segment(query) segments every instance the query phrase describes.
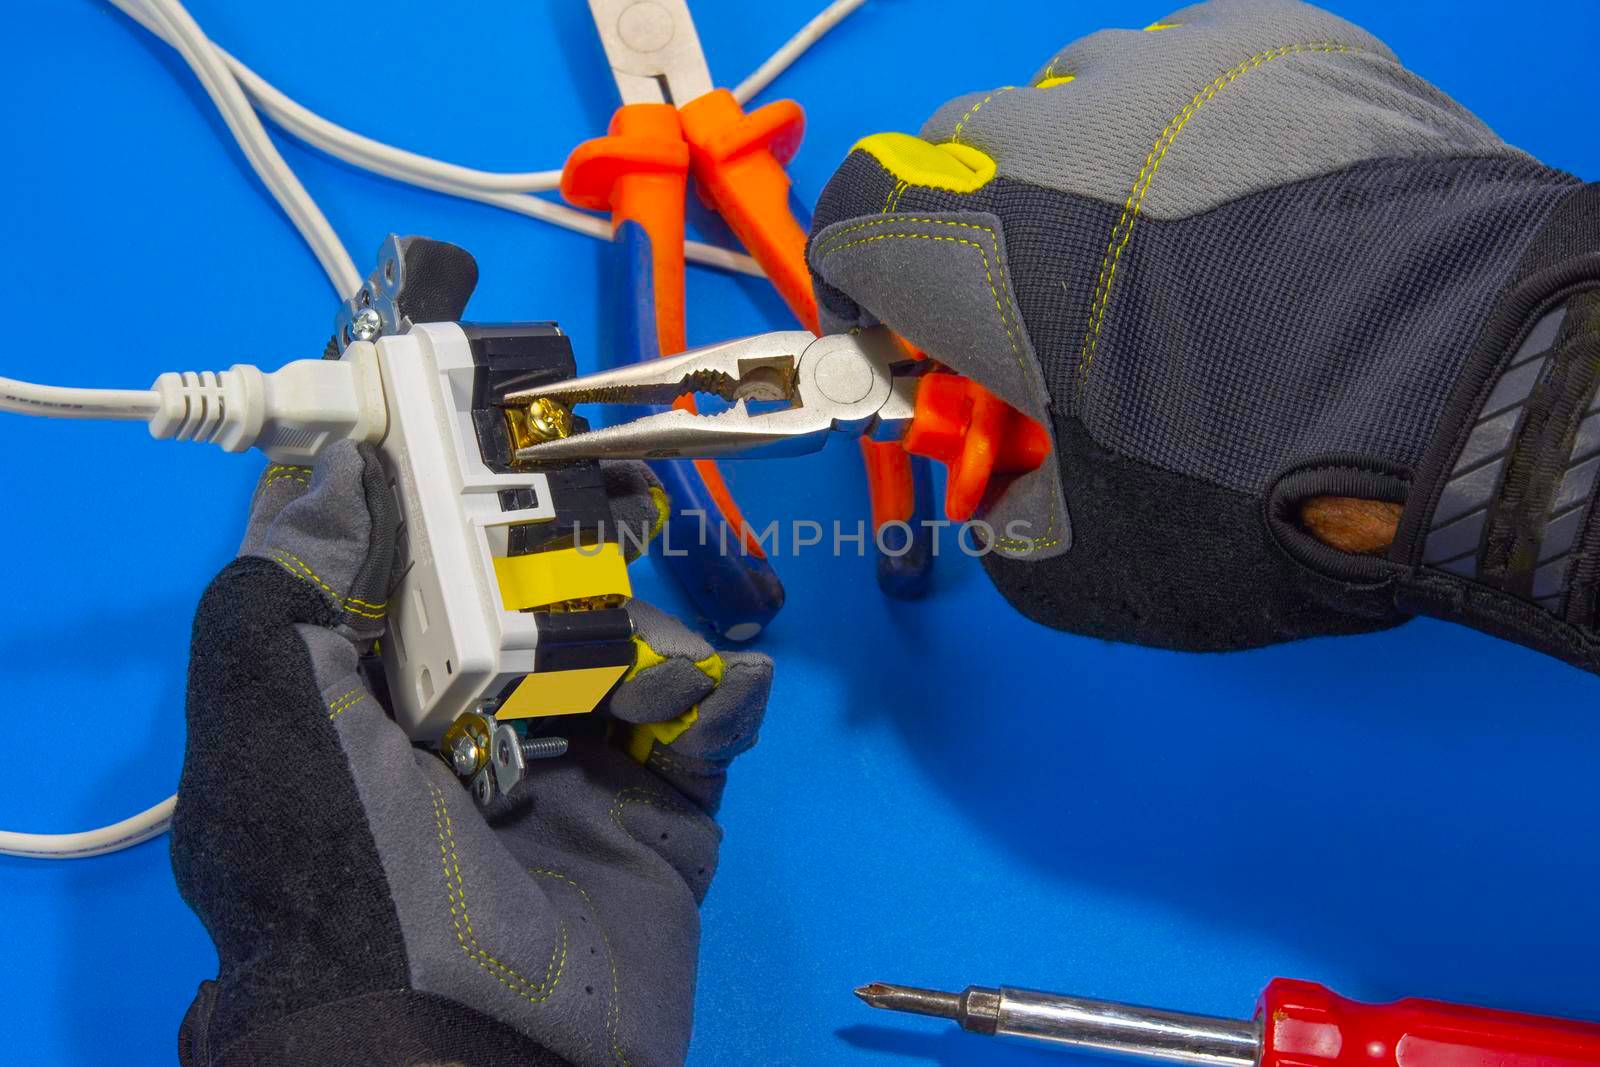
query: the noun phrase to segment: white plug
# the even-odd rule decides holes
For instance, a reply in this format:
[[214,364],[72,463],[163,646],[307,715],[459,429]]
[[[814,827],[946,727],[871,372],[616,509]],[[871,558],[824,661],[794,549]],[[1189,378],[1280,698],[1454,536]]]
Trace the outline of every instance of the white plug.
[[370,342],[351,343],[340,360],[299,360],[269,374],[246,364],[221,372],[170,372],[160,376],[152,388],[161,405],[149,421],[150,433],[158,439],[194,440],[213,443],[230,452],[242,452],[256,446],[275,462],[308,466],[330,441],[342,438],[376,444],[386,437],[388,418],[376,346]]

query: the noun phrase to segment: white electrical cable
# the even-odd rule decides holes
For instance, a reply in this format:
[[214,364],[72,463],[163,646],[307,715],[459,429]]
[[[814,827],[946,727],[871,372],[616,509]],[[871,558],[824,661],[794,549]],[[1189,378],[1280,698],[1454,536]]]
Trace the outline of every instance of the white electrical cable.
[[129,15],[142,2],[142,11],[159,29],[161,36],[181,54],[210,96],[247,158],[306,240],[342,299],[352,297],[362,287],[362,277],[331,225],[278,152],[248,99],[212,44],[184,8],[173,0],[110,0]]
[[41,385],[0,377],[0,411],[37,416],[77,419],[148,420],[160,410],[159,396],[152,390],[110,390],[71,388]]
[[62,834],[37,834],[0,831],[0,854],[27,858],[76,859],[88,858],[122,850],[160,835],[169,829],[176,802],[174,795],[135,816],[96,830]]
[[[560,170],[513,173],[498,173],[460,166],[401,149],[363,136],[323,118],[287,96],[231,54],[207,41],[217,61],[228,68],[257,108],[292,135],[345,162],[403,182],[487,204],[564,227],[605,241],[613,238],[608,220],[527,194],[559,187]],[[863,4],[866,0],[834,0],[737,88],[735,95],[743,103],[757,94],[827,32]],[[753,259],[742,253],[690,240],[684,249],[688,261],[757,276],[763,274]],[[174,43],[151,7],[176,7],[174,0],[111,0],[115,5],[159,37]]]
[[[225,49],[212,44],[217,56],[227,65],[253,103],[272,120],[297,137],[345,161],[390,176],[408,180],[412,177],[431,179],[437,188],[468,188],[485,192],[527,192],[553,190],[560,185],[560,170],[519,173],[496,173],[452,164],[417,154],[366,137],[326,120],[290,98]],[[152,0],[110,0],[160,39],[168,40],[161,25],[142,6]]]
[[[216,53],[232,71],[249,97],[272,119],[297,136],[321,147],[324,141],[343,145],[356,157],[386,160],[396,167],[432,174],[444,181],[474,186],[485,191],[522,192],[551,190],[560,186],[561,170],[520,173],[496,173],[452,164],[414,153],[371,139],[339,126],[306,109],[273,86],[235,56],[213,43]],[[120,9],[161,39],[169,40],[160,23],[143,7],[153,0],[110,0]]]
[[166,372],[147,390],[76,389],[37,385],[0,377],[0,412],[61,418],[146,421],[154,438],[208,442],[234,453],[258,447],[275,463],[310,464],[333,440],[346,439],[377,445],[386,437],[388,417],[376,347],[369,341],[352,342],[338,360],[310,359],[294,361],[268,374],[251,365],[237,365],[220,372]]
[[776,52],[733,90],[733,95],[742,104],[755,97],[823,36],[864,4],[867,0],[835,0],[809,22]]
[[[340,360],[300,360],[269,374],[243,364],[219,373],[163,373],[152,390],[111,390],[52,387],[0,378],[0,411],[51,417],[147,421],[156,438],[205,441],[237,453],[256,446],[278,463],[310,463],[328,442],[338,437],[377,444],[385,436],[388,422],[374,345],[357,341]],[[176,800],[175,795],[134,817],[96,830],[65,834],[40,834],[0,831],[0,854],[32,858],[85,858],[125,849],[163,833],[168,828]]]

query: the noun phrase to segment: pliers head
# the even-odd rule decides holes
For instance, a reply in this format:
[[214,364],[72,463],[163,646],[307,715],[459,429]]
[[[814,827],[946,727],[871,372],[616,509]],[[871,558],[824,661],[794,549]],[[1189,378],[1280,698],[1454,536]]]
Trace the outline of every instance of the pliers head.
[[589,0],[590,8],[624,103],[667,103],[680,107],[713,90],[713,83],[686,0]]
[[725,411],[700,416],[689,405],[653,413],[623,424],[533,445],[517,451],[518,462],[554,462],[572,459],[706,459],[790,456],[819,451],[833,432],[897,439],[914,413],[916,379],[905,375],[912,362],[890,332],[881,328],[819,338],[803,330],[764,334],[506,395],[507,407],[553,402],[568,408],[583,403],[670,406],[697,393],[716,396],[732,405]]

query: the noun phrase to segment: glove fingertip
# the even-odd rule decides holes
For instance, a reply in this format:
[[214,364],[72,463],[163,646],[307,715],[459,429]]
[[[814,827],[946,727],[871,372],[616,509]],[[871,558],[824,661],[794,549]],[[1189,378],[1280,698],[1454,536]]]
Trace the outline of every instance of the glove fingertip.
[[310,490],[312,475],[311,467],[271,463],[263,472],[252,495],[248,520],[238,555],[262,555],[268,532],[272,524],[287,507]]
[[631,723],[663,722],[680,716],[710,695],[718,683],[706,671],[687,659],[675,657],[661,660],[631,675],[611,694],[610,710],[613,717]]

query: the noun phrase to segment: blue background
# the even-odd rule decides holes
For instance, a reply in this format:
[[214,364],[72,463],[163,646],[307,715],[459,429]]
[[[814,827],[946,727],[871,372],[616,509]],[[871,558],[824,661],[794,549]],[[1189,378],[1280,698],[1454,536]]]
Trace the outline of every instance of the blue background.
[[[973,562],[945,556],[932,598],[911,606],[881,599],[865,560],[815,554],[781,561],[791,603],[763,645],[781,666],[766,732],[730,787],[723,868],[707,905],[694,1064],[1040,1064],[1068,1062],[1044,1049],[1005,1046],[859,1006],[849,989],[866,980],[1027,985],[1240,1016],[1273,974],[1315,978],[1363,999],[1415,994],[1600,1018],[1594,797],[1600,732],[1595,678],[1465,630],[1423,620],[1388,633],[1225,656],[1171,655],[1079,639],[1034,626],[1008,609]],[[65,384],[144,386],[162,370],[278,362],[321,352],[336,301],[315,262],[252,176],[186,69],[134,24],[93,0],[6,0],[9,46],[0,71],[0,286],[7,318],[0,373]],[[199,591],[232,554],[259,461],[148,440],[142,429],[4,418],[0,673],[9,760],[0,781],[0,826],[37,831],[84,829],[124,817],[169,794],[181,765],[187,625]],[[193,13],[213,37],[305,104],[360,131],[450,160],[498,169],[550,168],[607,122],[615,93],[580,0],[485,0],[472,4],[194,0]],[[206,934],[174,893],[164,841],[103,860],[55,864],[0,858],[0,1059],[31,1063],[166,1062],[194,986],[216,966]],[[794,168],[799,194],[811,201],[856,137],[882,129],[912,129],[949,95],[1024,79],[1061,43],[1105,25],[1142,26],[1167,13],[1166,4],[873,0],[774,87],[808,106],[810,137]],[[1407,62],[1538,157],[1589,178],[1600,174],[1593,128],[1593,27],[1585,5],[1352,2],[1331,5],[1386,38]],[[284,150],[364,270],[387,231],[422,233],[468,246],[483,268],[473,319],[559,318],[590,368],[615,303],[599,290],[601,245],[538,223],[375,179],[288,143]],[[727,468],[750,515],[858,519],[866,506],[858,460],[849,444],[807,461]],[[737,82],[820,6],[818,0],[695,1],[704,42],[718,80]],[[705,342],[790,322],[762,283],[694,269],[689,280],[690,341]],[[677,605],[646,567],[641,593]]]

